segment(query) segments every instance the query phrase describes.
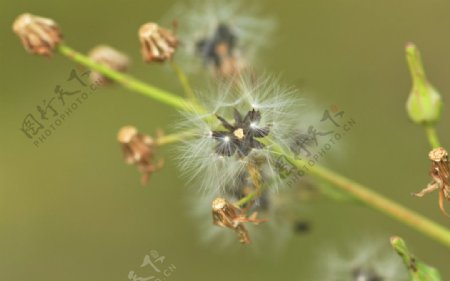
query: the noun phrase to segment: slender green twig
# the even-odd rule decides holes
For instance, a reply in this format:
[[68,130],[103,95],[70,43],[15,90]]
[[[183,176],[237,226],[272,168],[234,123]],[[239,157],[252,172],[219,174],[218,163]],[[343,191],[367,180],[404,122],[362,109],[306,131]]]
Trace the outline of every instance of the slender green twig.
[[178,64],[173,60],[170,60],[171,64],[179,80],[188,99],[195,102],[196,100],[196,98],[193,90],[189,81],[189,80],[184,72]]
[[440,142],[438,137],[437,132],[435,127],[431,125],[427,126],[425,126],[425,129],[428,140],[430,145],[433,149],[436,148],[441,147]]
[[338,187],[348,192],[367,205],[399,221],[404,223],[430,237],[444,244],[450,249],[450,230],[432,221],[418,213],[408,209],[360,184],[346,178],[324,167],[316,165],[309,169],[310,174],[326,180]]
[[[404,207],[393,201],[388,199],[364,186],[342,176],[317,164],[313,166],[309,166],[307,172],[316,177],[324,180],[347,192],[365,204],[405,224],[450,248],[450,230],[426,218],[419,214]],[[187,109],[192,108],[193,104],[173,94],[146,84],[129,76],[116,72],[105,66],[96,63],[65,45],[59,45],[58,51],[69,58],[85,66],[101,73],[112,80],[116,81],[126,87],[137,92],[173,107],[180,109]],[[275,144],[271,147],[274,151],[282,154],[300,170],[305,168],[306,163],[301,160],[297,160]],[[248,196],[240,200],[237,204],[242,205],[252,200],[257,194],[248,194]],[[167,136],[165,141],[160,141],[167,143],[178,141],[182,138],[179,136]],[[434,144],[437,138],[433,138]]]
[[371,189],[361,184],[355,182],[328,169],[317,164],[312,166],[301,160],[295,159],[287,153],[284,154],[287,155],[287,159],[299,169],[304,170],[309,174],[327,181],[339,188],[347,192],[366,205],[412,227],[426,235],[435,239],[450,248],[450,230],[432,221],[418,213],[408,209],[393,201],[375,192]]
[[253,192],[252,192],[235,203],[237,206],[241,207],[250,202],[256,197],[257,197],[258,193],[257,191]]
[[147,84],[130,76],[113,70],[105,65],[97,63],[93,61],[84,55],[76,51],[64,44],[58,44],[57,50],[63,55],[76,62],[93,70],[97,71],[112,80],[131,90],[139,93],[163,103],[179,109],[188,109],[185,99],[184,99],[164,90],[158,88]]
[[181,131],[183,132],[171,134],[162,136],[157,139],[156,142],[157,145],[160,146],[166,145],[178,142],[190,137],[194,136],[193,132],[191,131]]

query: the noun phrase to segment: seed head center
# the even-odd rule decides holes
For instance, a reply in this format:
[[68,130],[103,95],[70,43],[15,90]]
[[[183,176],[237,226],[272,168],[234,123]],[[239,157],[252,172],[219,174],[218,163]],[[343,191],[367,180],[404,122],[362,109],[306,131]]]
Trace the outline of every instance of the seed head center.
[[244,136],[244,132],[242,128],[240,128],[236,129],[233,133],[239,140],[242,140],[243,139],[245,135]]

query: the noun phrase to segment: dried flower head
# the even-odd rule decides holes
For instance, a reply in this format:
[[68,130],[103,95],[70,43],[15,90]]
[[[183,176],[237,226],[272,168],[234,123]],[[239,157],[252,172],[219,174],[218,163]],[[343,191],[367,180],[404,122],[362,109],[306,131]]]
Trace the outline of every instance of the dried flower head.
[[148,181],[151,174],[156,171],[162,168],[163,164],[163,160],[160,160],[156,163],[154,163],[155,152],[156,148],[156,144],[154,140],[149,136],[144,134],[139,133],[135,127],[131,126],[126,126],[121,128],[119,132],[117,137],[119,142],[122,146],[124,156],[126,164],[132,164],[137,166],[142,175],[141,180],[142,184],[146,184]]
[[441,212],[445,215],[450,217],[450,215],[445,211],[444,204],[445,200],[450,201],[450,185],[449,181],[450,175],[449,163],[448,152],[444,148],[440,147],[432,150],[429,154],[429,158],[432,162],[431,168],[429,173],[432,178],[432,182],[425,188],[421,191],[417,193],[413,193],[413,195],[418,197],[422,197],[427,194],[436,190],[439,190],[439,205]]
[[163,62],[167,60],[172,58],[175,52],[178,45],[178,40],[176,36],[169,30],[161,27],[154,23],[146,23],[140,27],[139,32],[139,36],[141,44],[141,50],[144,61],[149,62]]
[[62,40],[62,35],[58,26],[53,20],[25,13],[17,17],[13,25],[13,30],[20,38],[26,50],[30,53],[47,56],[51,55],[56,47]]
[[263,127],[259,127],[259,123],[261,119],[261,113],[253,108],[252,110],[247,112],[244,118],[236,108],[233,111],[234,124],[231,124],[221,116],[217,115],[217,117],[226,131],[220,130],[212,131],[212,135],[216,142],[216,154],[224,156],[232,156],[235,152],[241,157],[247,156],[254,149],[260,149],[265,148],[263,144],[256,139],[258,138],[262,138],[268,135],[270,131],[269,126]]
[[[116,71],[122,72],[126,72],[129,66],[130,62],[129,58],[124,54],[109,46],[103,45],[99,45],[91,50],[89,53],[89,57],[94,61],[98,63],[102,64]],[[102,84],[111,83],[112,81],[98,72],[92,71],[90,75],[91,81],[97,83]]]
[[257,189],[269,185],[277,187],[283,183],[274,161],[279,157],[271,151],[271,141],[288,148],[291,136],[292,128],[298,121],[298,100],[293,89],[281,87],[276,79],[267,76],[258,78],[247,73],[230,82],[223,82],[214,92],[210,92],[199,100],[207,112],[199,112],[194,109],[188,112],[184,112],[184,119],[180,125],[180,130],[191,130],[196,137],[186,139],[180,146],[181,151],[180,162],[183,172],[193,178],[200,179],[200,188],[210,191],[232,189],[237,189],[242,182],[246,182],[249,189]]
[[257,219],[257,213],[255,212],[251,215],[247,217],[244,210],[243,210],[227,201],[226,199],[222,198],[215,198],[212,203],[212,209],[213,223],[218,226],[223,227],[229,228],[237,232],[239,236],[239,241],[244,244],[250,244],[251,240],[248,232],[243,223],[247,222],[251,222],[257,224],[268,221],[263,219]]
[[[276,252],[283,249],[287,240],[295,234],[303,233],[307,232],[310,226],[308,220],[305,221],[305,212],[309,209],[303,204],[299,203],[299,199],[304,202],[304,192],[308,193],[304,180],[299,184],[288,189],[284,189],[277,191],[266,189],[262,190],[261,194],[248,203],[240,205],[239,210],[243,215],[257,213],[259,217],[265,218],[268,222],[262,225],[249,224],[245,225],[245,231],[239,228],[232,231],[226,228],[220,228],[211,223],[211,206],[210,202],[228,202],[233,208],[243,198],[253,191],[249,188],[247,183],[243,180],[239,188],[229,189],[219,193],[209,194],[206,198],[204,197],[192,194],[190,197],[189,208],[199,230],[201,239],[204,243],[213,244],[215,249],[220,250],[229,250],[237,245],[236,232],[241,237],[249,236],[253,245],[253,249]],[[214,204],[213,210],[220,210],[219,206],[224,206],[227,204]],[[218,197],[223,199],[215,201]],[[216,216],[217,221],[221,216]],[[231,213],[225,211],[221,213]]]
[[259,16],[257,4],[253,5],[234,0],[192,0],[176,6],[167,18],[175,19],[180,23],[179,36],[183,43],[181,52],[177,58],[184,69],[194,72],[205,68],[218,77],[230,77],[247,68],[248,65],[254,65],[254,59],[262,47],[266,47],[270,41],[271,35],[275,25],[273,19]]

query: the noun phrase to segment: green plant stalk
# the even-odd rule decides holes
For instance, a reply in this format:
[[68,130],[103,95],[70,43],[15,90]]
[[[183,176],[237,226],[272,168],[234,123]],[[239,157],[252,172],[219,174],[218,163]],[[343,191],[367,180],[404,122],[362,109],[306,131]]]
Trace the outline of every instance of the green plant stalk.
[[171,134],[162,136],[157,139],[156,142],[157,145],[160,146],[166,145],[174,143],[179,142],[190,137],[194,136],[193,132],[191,131],[181,131],[183,132]]
[[137,92],[165,104],[175,108],[184,110],[188,109],[185,99],[163,90],[136,79],[128,75],[115,71],[104,65],[95,62],[88,57],[76,51],[64,44],[59,44],[57,48],[58,52],[72,60],[82,65],[98,72],[110,79],[133,91]]
[[[317,164],[308,168],[308,172],[312,175],[322,179],[331,183],[337,187],[347,192],[365,204],[405,224],[450,248],[450,230],[426,218],[419,214],[404,207],[393,201],[388,199],[364,186],[344,177]],[[126,75],[117,72],[107,67],[94,62],[87,57],[73,50],[69,47],[61,44],[58,48],[58,51],[70,59],[75,61],[102,74],[129,89],[140,93],[146,96],[178,109],[188,110],[192,108],[193,104],[173,94],[152,86]],[[273,150],[284,155],[287,159],[299,169],[303,169],[306,163],[300,160],[297,160],[274,143]],[[236,203],[242,205],[252,200],[257,194],[252,193]],[[166,143],[170,143],[181,140],[181,138],[172,136]],[[202,112],[205,110],[199,108]]]
[[425,130],[430,146],[434,149],[440,147],[442,147],[441,146],[437,133],[436,128],[432,125],[427,125],[429,126],[425,126]]
[[[315,164],[314,166],[309,168],[309,174],[323,179],[331,183],[352,195],[366,205],[410,226],[423,234],[440,242],[450,249],[450,230],[434,222],[418,213],[408,209],[393,201],[373,191],[367,187],[344,177],[324,167]],[[296,163],[298,168],[302,167],[305,163]]]
[[[364,204],[393,218],[440,242],[450,248],[450,230],[432,221],[418,213],[408,209],[393,201],[373,191],[369,188],[361,184],[355,182],[328,169],[317,164],[310,166],[305,161],[294,158],[290,153],[286,153],[281,147],[274,143],[272,143],[273,150],[285,156],[287,161],[294,165],[297,169],[302,170],[313,176],[326,181],[330,183],[351,195]],[[257,192],[253,192],[248,195],[235,204],[241,206],[250,201],[257,195]]]
[[188,99],[195,101],[196,99],[194,92],[189,81],[189,80],[186,75],[182,70],[180,66],[173,60],[170,61],[170,62],[179,80]]

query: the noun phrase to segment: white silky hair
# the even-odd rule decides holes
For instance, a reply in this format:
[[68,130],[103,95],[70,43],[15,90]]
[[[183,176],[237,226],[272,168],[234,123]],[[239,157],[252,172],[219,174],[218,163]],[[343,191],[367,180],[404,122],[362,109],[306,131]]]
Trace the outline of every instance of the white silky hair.
[[176,127],[177,131],[189,130],[194,136],[183,140],[178,147],[177,155],[180,168],[183,175],[187,176],[189,184],[197,186],[205,193],[214,192],[237,186],[242,175],[246,173],[247,167],[257,159],[263,159],[263,164],[258,167],[264,180],[276,189],[282,187],[283,183],[276,165],[276,161],[279,155],[273,152],[270,145],[260,149],[253,149],[247,156],[239,157],[236,153],[230,156],[223,156],[216,153],[216,145],[227,145],[226,141],[219,143],[212,136],[212,132],[217,130],[221,131],[225,130],[216,116],[224,117],[230,124],[234,123],[233,112],[237,109],[243,116],[253,109],[260,111],[261,121],[254,125],[261,128],[270,127],[269,136],[263,138],[268,138],[282,147],[288,148],[291,142],[292,130],[299,121],[301,105],[299,97],[294,89],[281,86],[279,79],[272,76],[264,75],[258,78],[253,75],[245,73],[231,81],[220,83],[215,89],[198,94],[198,101],[207,112],[200,112],[194,109],[182,112],[182,118]]
[[177,35],[182,43],[177,55],[176,59],[185,71],[190,72],[198,72],[202,68],[202,60],[197,58],[197,43],[201,40],[212,37],[220,24],[226,25],[237,38],[236,54],[243,64],[255,65],[255,59],[260,50],[271,45],[273,33],[276,27],[276,22],[273,17],[261,16],[259,5],[256,1],[252,2],[235,0],[191,0],[180,2],[165,16],[163,21],[167,23],[174,20],[178,22]]
[[336,280],[343,281],[360,281],[354,279],[353,276],[355,270],[359,268],[362,272],[371,271],[378,276],[384,281],[406,281],[408,276],[403,264],[401,258],[396,255],[393,249],[389,246],[387,242],[383,243],[379,240],[371,240],[358,243],[353,247],[348,255],[328,250],[325,257],[321,257],[320,266],[323,276],[321,280],[328,281],[332,281]]

